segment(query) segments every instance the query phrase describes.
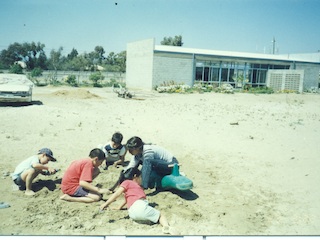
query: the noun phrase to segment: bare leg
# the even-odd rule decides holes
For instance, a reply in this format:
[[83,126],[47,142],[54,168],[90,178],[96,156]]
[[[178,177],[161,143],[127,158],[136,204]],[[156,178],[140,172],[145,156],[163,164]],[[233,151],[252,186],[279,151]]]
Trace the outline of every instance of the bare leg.
[[62,200],[68,201],[71,202],[77,202],[90,203],[99,201],[101,199],[101,195],[93,194],[94,193],[90,193],[86,196],[82,197],[74,197],[67,194],[63,194],[60,198]]
[[164,234],[179,235],[179,233],[174,229],[170,226],[169,225],[169,224],[166,218],[163,214],[160,214],[159,223],[163,226],[162,230]]
[[30,196],[35,194],[33,190],[32,189],[32,181],[38,176],[39,172],[32,168],[32,169],[27,170],[22,173],[21,175],[21,179],[25,182],[26,186],[26,189],[25,194]]
[[163,227],[168,226],[169,228],[169,224],[166,218],[163,214],[160,214],[159,222]]

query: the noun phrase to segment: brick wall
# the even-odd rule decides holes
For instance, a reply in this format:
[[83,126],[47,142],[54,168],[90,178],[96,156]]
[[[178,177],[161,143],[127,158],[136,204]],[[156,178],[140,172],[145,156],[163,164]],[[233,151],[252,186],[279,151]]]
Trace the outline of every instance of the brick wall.
[[304,71],[304,80],[303,89],[305,90],[309,90],[313,88],[314,88],[318,89],[319,79],[319,73],[320,69],[319,65],[313,64],[307,64],[303,63],[305,64],[296,64],[296,69],[303,69]]
[[154,55],[153,82],[153,87],[159,86],[165,82],[169,82],[173,81],[175,83],[184,84],[192,86],[193,72],[193,61],[191,57],[176,57],[172,56],[170,57],[160,56]]

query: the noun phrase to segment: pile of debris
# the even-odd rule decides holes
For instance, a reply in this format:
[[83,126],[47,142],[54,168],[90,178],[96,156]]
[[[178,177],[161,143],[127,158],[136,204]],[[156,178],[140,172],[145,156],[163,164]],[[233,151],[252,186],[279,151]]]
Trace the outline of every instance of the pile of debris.
[[134,93],[130,92],[126,89],[124,88],[119,84],[119,88],[115,88],[114,84],[112,87],[113,91],[114,92],[118,94],[118,97],[127,98],[132,98],[134,95]]

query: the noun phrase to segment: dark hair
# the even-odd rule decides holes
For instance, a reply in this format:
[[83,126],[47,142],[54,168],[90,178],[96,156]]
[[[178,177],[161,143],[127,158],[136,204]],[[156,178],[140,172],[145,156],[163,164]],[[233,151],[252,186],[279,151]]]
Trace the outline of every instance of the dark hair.
[[123,181],[127,180],[131,180],[135,177],[139,177],[141,175],[141,171],[136,167],[132,168],[129,168],[125,170],[123,170],[120,174],[119,180],[118,180],[120,185]]
[[123,135],[119,132],[115,132],[117,133],[114,133],[111,140],[115,143],[117,144],[121,144],[121,143],[123,139]]
[[97,158],[101,161],[105,159],[106,157],[105,158],[105,153],[100,149],[98,148],[94,148],[96,149],[92,149],[89,154],[89,157],[92,158],[99,157]]
[[145,143],[141,140],[142,139],[136,136],[135,136],[131,138],[127,141],[126,146],[129,149],[142,149],[144,144]]

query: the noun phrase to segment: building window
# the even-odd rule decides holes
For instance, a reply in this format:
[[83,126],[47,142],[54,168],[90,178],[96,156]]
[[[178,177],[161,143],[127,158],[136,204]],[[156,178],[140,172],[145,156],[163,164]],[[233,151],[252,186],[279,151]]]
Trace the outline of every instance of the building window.
[[218,82],[219,80],[219,72],[220,68],[218,68],[212,67],[211,70],[211,77],[210,81],[213,82]]
[[195,80],[198,81],[204,81],[202,80],[203,72],[203,67],[196,67],[196,75]]
[[236,86],[239,82],[248,84],[254,87],[265,86],[266,84],[266,78],[268,69],[288,69],[291,67],[288,65],[258,64],[254,63],[244,62],[233,62],[207,61],[209,60],[204,61],[196,60],[195,82],[205,83],[210,84],[217,83],[215,84],[227,83]]

